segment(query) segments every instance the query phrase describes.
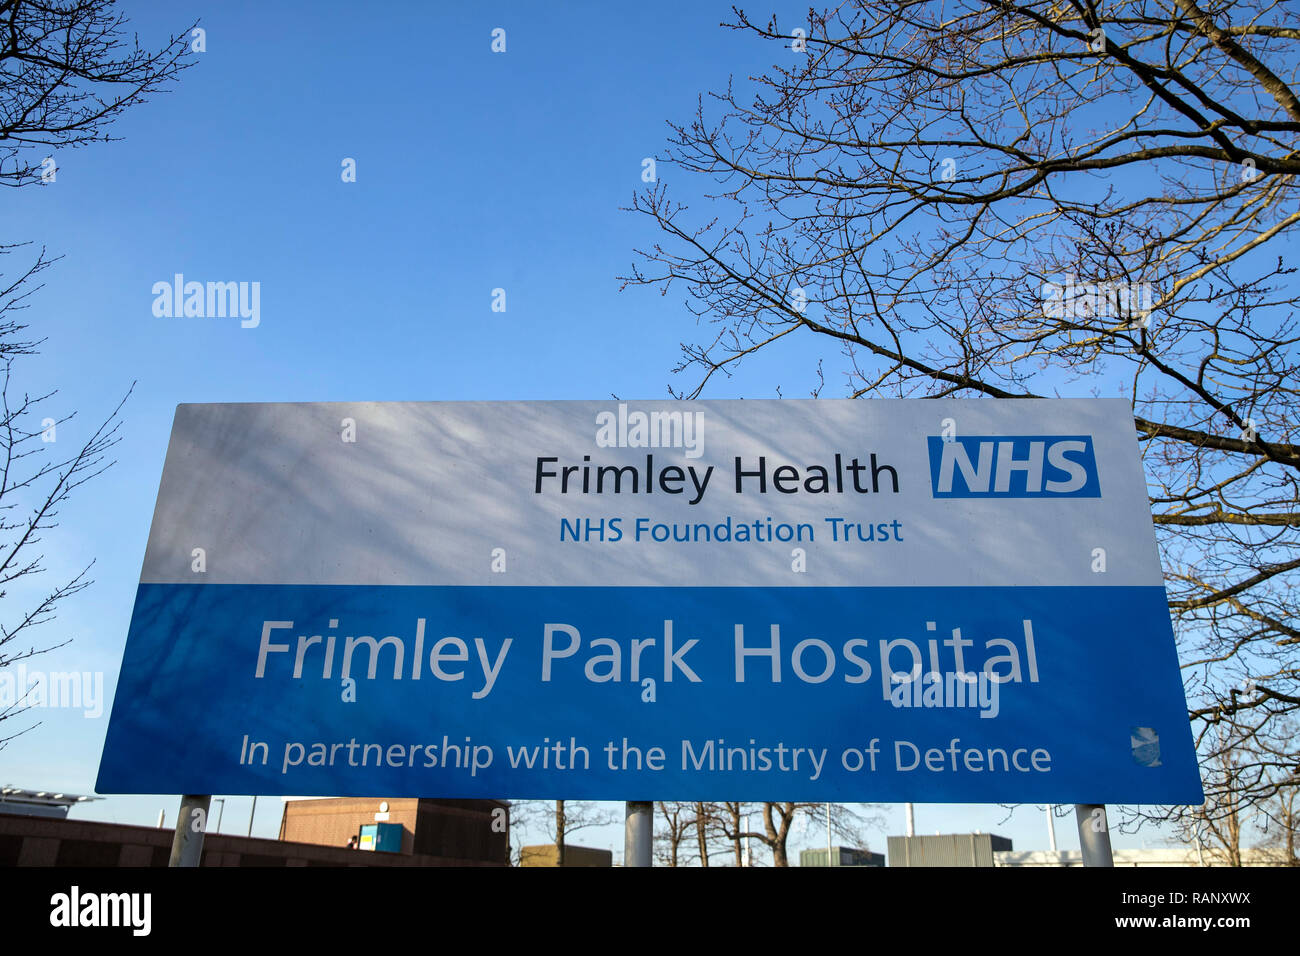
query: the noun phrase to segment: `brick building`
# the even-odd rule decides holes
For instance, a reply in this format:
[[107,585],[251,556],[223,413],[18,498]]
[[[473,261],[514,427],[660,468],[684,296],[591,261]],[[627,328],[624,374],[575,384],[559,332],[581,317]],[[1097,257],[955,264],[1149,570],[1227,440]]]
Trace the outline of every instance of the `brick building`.
[[[355,866],[442,867],[508,865],[508,804],[496,801],[377,800],[349,798],[287,801],[278,840],[208,833],[204,838],[201,867]],[[0,804],[0,868],[19,866],[167,867],[174,835],[174,827],[151,827],[66,819],[59,815],[31,813],[29,807],[15,800]],[[376,813],[403,827],[401,853],[369,852],[346,848],[348,836],[358,833],[362,824],[375,822]],[[380,803],[388,803],[388,811],[377,810]]]
[[351,837],[359,837],[363,825],[379,822],[402,825],[401,854],[426,856],[507,865],[509,860],[508,838],[509,804],[503,801],[487,800],[439,800],[423,798],[324,798],[285,800],[279,838],[285,841],[345,848]]

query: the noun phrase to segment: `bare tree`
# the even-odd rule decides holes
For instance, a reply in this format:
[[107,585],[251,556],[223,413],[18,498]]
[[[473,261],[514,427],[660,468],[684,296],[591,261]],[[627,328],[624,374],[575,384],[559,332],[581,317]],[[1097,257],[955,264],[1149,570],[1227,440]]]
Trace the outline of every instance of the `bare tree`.
[[1263,835],[1260,841],[1260,846],[1280,850],[1282,864],[1291,867],[1300,867],[1300,845],[1297,841],[1297,836],[1300,831],[1300,787],[1293,778],[1287,787],[1280,789],[1271,800],[1264,801],[1261,808],[1261,815],[1264,819],[1259,825]]
[[789,867],[787,855],[787,843],[794,818],[801,805],[796,803],[780,803],[764,802],[762,806],[763,833],[757,837],[772,851],[774,867]]
[[1210,736],[1214,739],[1213,751],[1202,764],[1204,783],[1216,793],[1216,799],[1197,809],[1191,816],[1180,821],[1185,843],[1190,832],[1202,854],[1208,853],[1213,862],[1234,867],[1242,866],[1242,835],[1249,809],[1242,806],[1241,793],[1249,791],[1251,770],[1246,757],[1247,748],[1239,741],[1225,739],[1226,725],[1218,725]]
[[689,840],[691,831],[695,828],[697,817],[694,815],[697,805],[692,803],[659,801],[657,805],[658,809],[654,836],[656,860],[663,865],[674,867],[689,865],[692,860]]
[[[15,610],[8,599],[10,589],[24,584],[44,572],[42,544],[44,533],[57,527],[59,510],[78,487],[100,474],[113,463],[104,461],[107,451],[118,442],[119,415],[125,396],[111,414],[67,455],[51,453],[58,445],[59,429],[66,435],[74,414],[57,418],[44,413],[55,392],[38,395],[18,394],[13,381],[13,366],[19,357],[33,355],[39,343],[25,338],[26,327],[18,323],[13,314],[27,306],[27,299],[41,287],[34,280],[50,263],[41,251],[35,262],[8,283],[0,270],[0,603],[0,668],[65,645],[68,639],[41,647],[33,632],[53,619],[60,605],[92,583],[86,576],[92,562],[68,580],[43,591],[36,600]],[[28,689],[0,675],[6,693],[0,695],[0,722],[29,710]],[[40,724],[0,737],[0,750],[10,740]],[[0,257],[13,254],[14,246],[0,246]]]
[[122,112],[164,88],[192,62],[186,60],[189,29],[176,35],[157,51],[142,49],[123,16],[115,11],[115,0],[0,0],[0,183],[14,188],[40,182],[50,168],[45,161],[51,149],[70,148],[109,140],[108,127]]
[[703,830],[702,842],[709,843],[720,842],[731,850],[734,866],[741,867],[745,865],[744,850],[747,825],[746,820],[754,805],[738,802],[702,803],[697,809],[697,829]]
[[565,850],[572,836],[584,830],[610,825],[617,822],[616,812],[595,802],[563,800],[549,801],[533,800],[513,801],[511,817],[512,827],[515,831],[512,843],[522,843],[523,833],[534,829],[546,834],[548,840],[556,845],[557,853],[557,865],[565,866]]
[[539,810],[547,805],[543,801],[527,800],[511,800],[510,804],[509,819],[509,861],[511,866],[518,867],[522,865],[522,851],[528,833],[533,831],[538,824]]
[[[693,121],[675,127],[659,180],[635,198],[632,209],[652,219],[661,239],[643,249],[624,283],[685,288],[687,308],[708,322],[697,341],[685,343],[679,370],[694,373],[693,384],[673,394],[693,397],[761,352],[773,359],[801,338],[821,357],[802,382],[814,397],[839,377],[832,393],[849,396],[1037,398],[1069,389],[1130,396],[1144,459],[1196,738],[1205,760],[1215,748],[1210,729],[1232,724],[1226,740],[1259,734],[1300,707],[1296,593],[1300,487],[1296,291],[1287,257],[1300,217],[1295,178],[1300,171],[1300,28],[1277,0],[1110,0],[856,0],[796,24],[756,23],[737,10],[730,26],[772,44],[777,63],[743,96],[733,84],[701,101]],[[1274,793],[1273,777],[1262,773],[1253,789],[1210,791],[1240,809]],[[1260,759],[1278,769],[1298,763],[1295,738]],[[1184,807],[1122,812],[1132,823],[1186,815]]]
[[[1254,823],[1260,837],[1258,846],[1278,852],[1280,864],[1288,866],[1300,866],[1300,845],[1296,839],[1300,834],[1300,764],[1279,767],[1275,762],[1269,760],[1267,772],[1276,789],[1256,804]],[[1252,741],[1253,749],[1267,749],[1272,751],[1271,756],[1285,756],[1291,749],[1291,742],[1300,732],[1300,727],[1294,719],[1288,719],[1271,728],[1270,740],[1261,740],[1258,734]]]
[[840,804],[784,802],[765,802],[760,805],[763,830],[743,833],[744,838],[757,839],[771,851],[774,867],[790,867],[788,845],[795,822],[802,816],[810,826],[824,827],[829,806],[831,835],[842,844],[857,846],[865,843],[864,830],[868,821],[847,805]]
[[[186,65],[186,33],[175,35],[158,51],[143,50],[111,0],[0,0],[0,183],[14,188],[54,181],[53,148],[73,148],[110,139],[108,128],[122,112],[166,87]],[[45,414],[54,391],[35,396],[22,392],[14,377],[15,360],[33,354],[42,341],[29,339],[15,315],[41,287],[37,279],[52,263],[43,248],[33,263],[13,273],[0,268],[0,496],[0,644],[0,668],[66,644],[67,640],[41,647],[27,641],[35,629],[53,620],[59,605],[88,586],[89,565],[66,582],[44,591],[31,607],[13,608],[10,590],[43,572],[42,534],[56,527],[59,510],[73,492],[112,464],[104,456],[118,440],[122,402],[68,455],[57,454],[60,428],[66,436],[74,415]],[[9,681],[0,684],[13,692],[0,695],[0,722],[28,709],[28,689]],[[25,244],[0,242],[0,265]],[[1,747],[16,734],[0,738]]]

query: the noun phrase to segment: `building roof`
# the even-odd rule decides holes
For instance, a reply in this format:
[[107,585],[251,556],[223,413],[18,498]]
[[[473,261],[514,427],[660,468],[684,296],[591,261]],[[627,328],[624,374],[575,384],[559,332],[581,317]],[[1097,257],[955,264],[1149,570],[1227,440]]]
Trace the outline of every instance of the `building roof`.
[[101,797],[43,790],[39,791],[25,789],[7,784],[0,788],[0,803],[8,802],[32,805],[68,807],[84,802],[105,799]]

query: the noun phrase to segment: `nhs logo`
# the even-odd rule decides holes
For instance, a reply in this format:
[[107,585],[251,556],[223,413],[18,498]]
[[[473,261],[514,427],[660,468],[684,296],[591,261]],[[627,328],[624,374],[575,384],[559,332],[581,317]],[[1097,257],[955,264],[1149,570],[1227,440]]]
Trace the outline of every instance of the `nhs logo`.
[[949,439],[927,436],[933,498],[999,497],[1004,498],[1099,498],[1101,494],[1091,436],[962,436]]

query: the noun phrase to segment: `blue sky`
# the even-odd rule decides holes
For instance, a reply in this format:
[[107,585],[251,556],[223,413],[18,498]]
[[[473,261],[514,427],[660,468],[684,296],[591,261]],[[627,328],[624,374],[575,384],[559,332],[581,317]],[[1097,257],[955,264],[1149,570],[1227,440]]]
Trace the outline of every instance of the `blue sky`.
[[[25,317],[43,350],[15,366],[16,385],[33,394],[57,387],[51,414],[78,413],[58,434],[63,448],[83,439],[135,381],[112,470],[78,492],[45,540],[48,581],[69,577],[94,558],[94,586],[64,605],[45,637],[71,645],[28,662],[31,668],[104,672],[108,699],[98,720],[65,710],[33,712],[44,723],[0,750],[0,782],[41,789],[92,792],[175,404],[186,402],[656,398],[693,383],[669,371],[697,329],[678,292],[618,288],[637,248],[655,241],[649,220],[620,210],[641,186],[642,158],[663,154],[669,120],[689,121],[700,94],[767,68],[782,50],[717,25],[730,14],[724,3],[385,5],[358,17],[356,4],[177,3],[125,5],[146,46],[200,19],[207,45],[171,92],[129,111],[112,128],[121,141],[56,154],[57,182],[6,193],[5,241],[30,241],[61,257]],[[154,317],[152,286],[179,273],[198,281],[259,281],[260,326],[244,330],[236,319]],[[709,387],[710,398],[802,396],[814,385],[815,352],[797,344]],[[1042,810],[918,805],[918,832],[984,830],[1011,836],[1020,850],[1046,847]],[[115,796],[73,815],[142,825],[176,813],[177,798]],[[250,800],[232,796],[225,809],[225,831],[244,832]],[[261,800],[255,833],[275,836],[281,803]],[[871,846],[904,829],[902,806],[888,806]],[[579,842],[622,850],[620,828],[608,828]],[[1114,836],[1117,847],[1156,845],[1159,832]],[[783,24],[799,23],[800,3],[775,4]],[[1071,819],[1057,827],[1061,848],[1078,847]],[[507,53],[491,53],[491,30],[506,29]],[[357,182],[341,182],[343,159],[356,159]],[[506,312],[490,309],[495,288],[506,289]]]

